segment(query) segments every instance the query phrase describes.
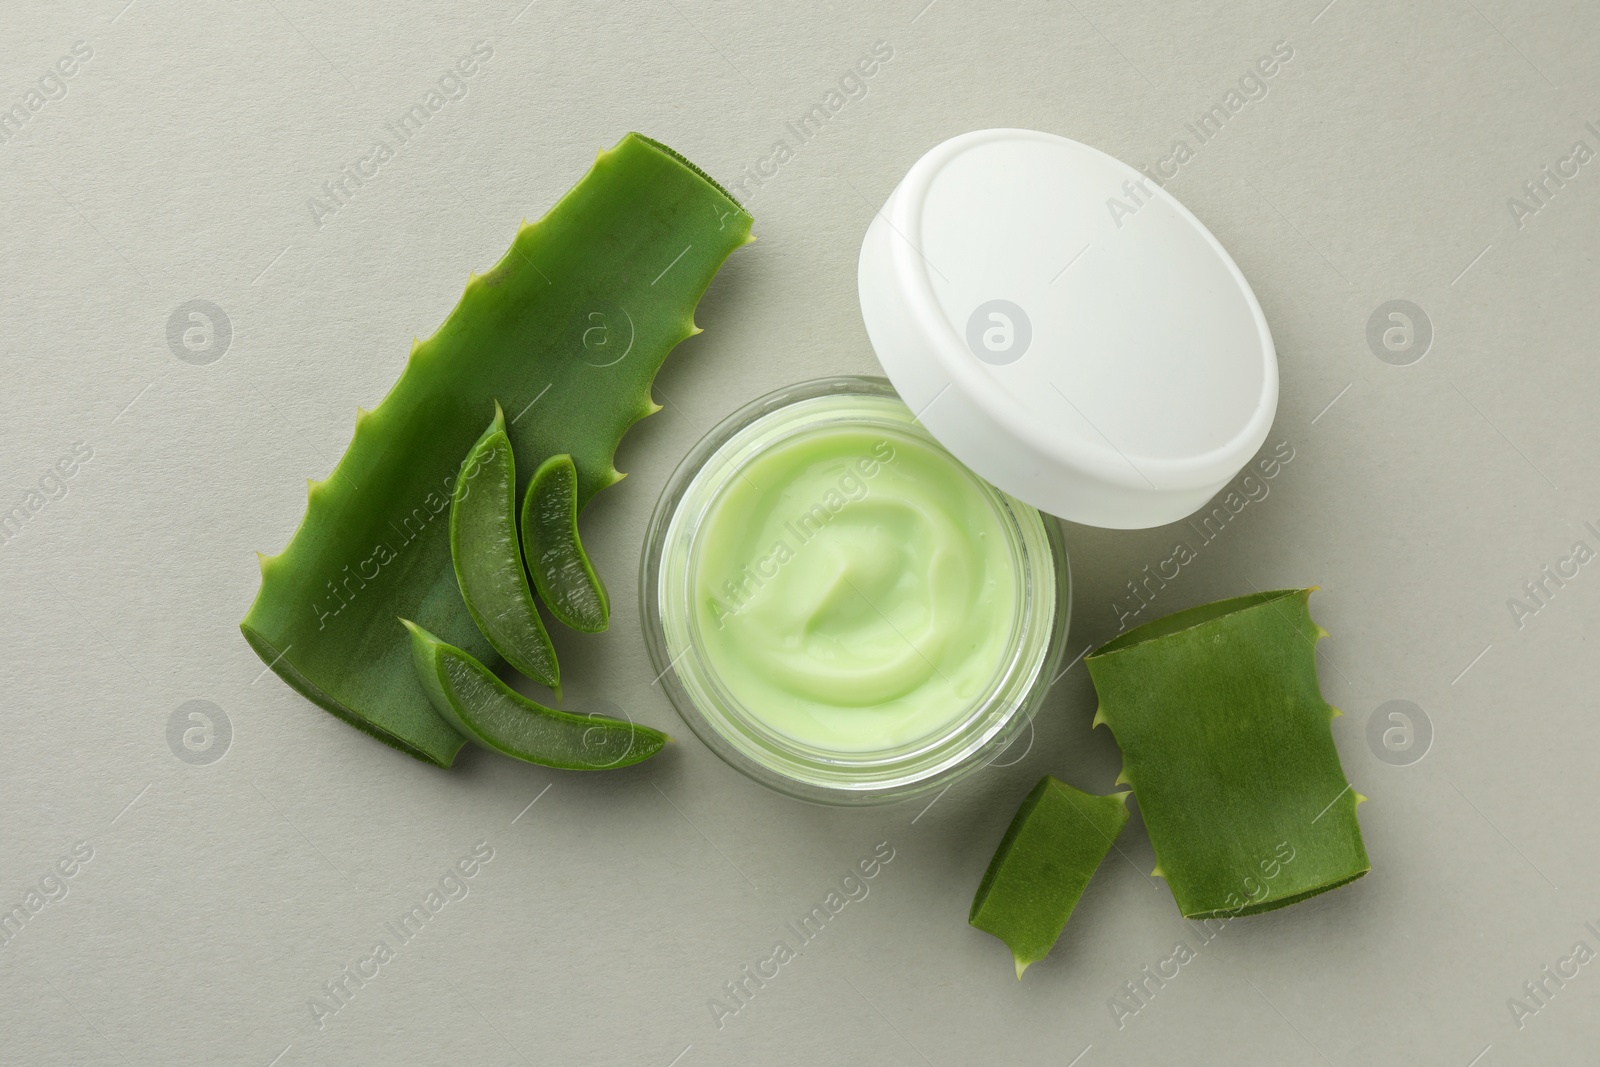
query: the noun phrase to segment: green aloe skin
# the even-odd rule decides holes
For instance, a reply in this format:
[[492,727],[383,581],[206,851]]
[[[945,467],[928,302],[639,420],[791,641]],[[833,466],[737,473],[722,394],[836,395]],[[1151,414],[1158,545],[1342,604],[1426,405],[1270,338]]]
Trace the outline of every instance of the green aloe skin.
[[532,476],[524,502],[521,520],[523,549],[538,593],[553,615],[570,628],[591,633],[606,630],[609,618],[609,602],[606,590],[583,549],[578,532],[577,473],[571,457],[563,454],[549,457]]
[[262,586],[240,629],[261,658],[292,687],[329,712],[418,759],[449,767],[465,740],[436,710],[413,664],[412,641],[397,619],[411,619],[448,644],[492,666],[499,659],[463,601],[451,559],[448,510],[459,468],[497,398],[511,414],[506,428],[518,471],[531,472],[552,455],[569,454],[576,464],[578,508],[623,476],[613,466],[615,448],[631,424],[660,408],[650,398],[650,384],[669,350],[695,332],[692,311],[727,255],[750,240],[751,217],[724,191],[671,149],[632,133],[597,157],[589,173],[537,223],[522,226],[505,257],[487,274],[471,278],[462,299],[433,337],[414,344],[405,372],[375,411],[360,413],[351,444],[327,480],[312,484],[305,516],[283,553],[261,559]]
[[1124,633],[1085,658],[1101,702],[1094,723],[1108,725],[1125,757],[1119,784],[1131,785],[1156,853],[1156,873],[1165,878],[1183,915],[1191,919],[1252,914],[1282,907],[1351,882],[1370,870],[1355,811],[1362,798],[1345,779],[1329,724],[1340,713],[1323,699],[1316,675],[1315,642],[1326,634],[1308,614],[1309,589],[1255,593],[1179,612]]
[[516,693],[471,655],[441,641],[409,620],[401,620],[409,632],[417,677],[440,714],[459,732],[487,748],[522,761],[565,770],[608,770],[639,763],[657,754],[671,738],[659,731],[603,716],[584,716],[547,708]]
[[1088,883],[1129,818],[1125,792],[1104,796],[1092,796],[1048,775],[1041,780],[1024,801],[1005,834],[980,883],[969,914],[969,923],[1001,939],[1012,951],[1018,980],[1029,966],[1045,957],[1058,939]]
[[504,427],[503,411],[496,402],[494,419],[464,460],[453,491],[450,533],[452,562],[464,602],[477,625],[494,649],[515,669],[554,690],[559,686],[559,670],[554,649],[540,618],[524,568],[515,519],[515,465],[511,446]]

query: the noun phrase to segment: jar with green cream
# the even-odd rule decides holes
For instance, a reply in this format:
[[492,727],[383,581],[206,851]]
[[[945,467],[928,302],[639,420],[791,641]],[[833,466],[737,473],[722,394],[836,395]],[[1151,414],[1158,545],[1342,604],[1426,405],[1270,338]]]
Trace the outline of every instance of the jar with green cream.
[[667,692],[695,733],[729,763],[759,781],[805,799],[845,804],[889,800],[943,784],[1002,748],[1028,719],[1060,655],[1070,602],[1067,560],[1057,523],[978,478],[937,443],[883,379],[835,378],[796,385],[759,400],[731,416],[700,443],[669,482],[646,537],[642,596],[648,643]]

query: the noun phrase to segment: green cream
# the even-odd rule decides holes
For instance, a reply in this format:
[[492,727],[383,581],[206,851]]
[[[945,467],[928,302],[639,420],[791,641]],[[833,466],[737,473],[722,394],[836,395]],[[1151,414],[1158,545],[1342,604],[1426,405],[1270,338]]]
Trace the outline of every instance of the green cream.
[[702,517],[691,555],[694,623],[704,655],[729,694],[756,720],[792,741],[824,751],[860,753],[894,749],[946,731],[990,693],[1012,649],[1021,589],[1004,510],[994,492],[934,443],[910,431],[838,422],[810,427],[753,456],[727,484]]

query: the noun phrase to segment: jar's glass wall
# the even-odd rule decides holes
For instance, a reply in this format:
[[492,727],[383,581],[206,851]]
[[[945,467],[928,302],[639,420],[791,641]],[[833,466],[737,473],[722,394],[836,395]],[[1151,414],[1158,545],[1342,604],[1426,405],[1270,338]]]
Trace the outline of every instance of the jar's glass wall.
[[[1028,721],[1059,663],[1068,621],[1071,581],[1058,523],[979,480],[939,448],[884,380],[852,377],[806,382],[765,396],[730,416],[693,449],[667,483],[647,531],[641,570],[641,612],[648,647],[661,685],[694,733],[728,763],[753,778],[790,795],[825,803],[854,804],[895,800],[948,783],[999,753]],[[971,480],[970,493],[992,511],[993,527],[1004,544],[997,570],[1016,587],[998,599],[1007,617],[986,620],[1005,640],[996,642],[992,677],[950,707],[944,721],[920,736],[898,736],[890,743],[843,748],[774,727],[761,708],[747,707],[709,653],[695,591],[700,539],[712,509],[752,462],[819,428],[826,431],[863,429],[929,444],[948,465],[938,477]]]

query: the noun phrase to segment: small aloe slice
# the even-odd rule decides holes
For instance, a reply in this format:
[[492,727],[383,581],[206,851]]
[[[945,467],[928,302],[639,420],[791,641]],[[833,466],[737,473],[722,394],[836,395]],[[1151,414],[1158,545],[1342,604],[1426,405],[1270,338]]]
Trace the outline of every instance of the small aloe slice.
[[450,532],[452,561],[465,604],[486,639],[514,669],[553,689],[559,685],[559,670],[553,646],[539,616],[522,563],[515,518],[515,467],[511,444],[505,432],[503,411],[497,401],[493,420],[465,458],[453,489]]
[[599,716],[585,716],[549,709],[514,692],[473,656],[440,640],[409,620],[401,620],[410,633],[416,673],[438,712],[462,734],[495,751],[529,763],[568,770],[602,770],[637,764],[655,755],[670,739],[663,733],[625,721]]
[[1129,818],[1125,792],[1104,796],[1090,795],[1047,775],[1027,796],[1005,834],[978,887],[969,916],[970,924],[1003,940],[1013,952],[1018,980],[1028,966],[1044,958],[1055,944],[1091,878]]
[[1166,879],[1183,916],[1193,919],[1251,914],[1284,906],[1351,882],[1371,869],[1355,813],[1359,801],[1341,767],[1329,724],[1339,713],[1322,698],[1316,674],[1315,641],[1327,634],[1309,617],[1309,589],[1260,592],[1182,611],[1131,630],[1096,650],[1086,660],[1101,702],[1094,723],[1109,726],[1125,758],[1119,781],[1132,787],[1154,848],[1158,873]]
[[608,594],[584,551],[578,534],[578,476],[571,455],[559,454],[547,458],[531,477],[521,516],[523,546],[533,580],[542,600],[554,615],[572,629],[593,633],[607,629],[609,610]]

